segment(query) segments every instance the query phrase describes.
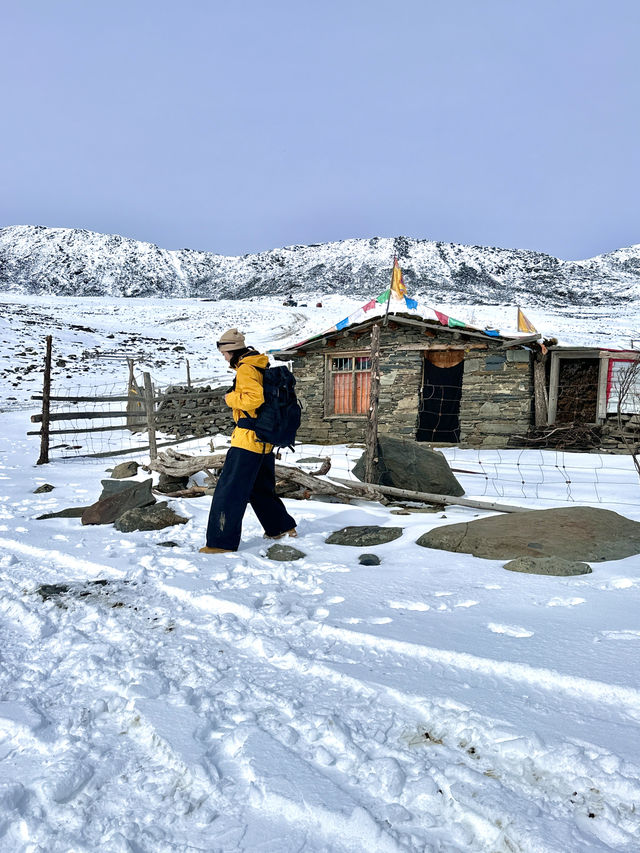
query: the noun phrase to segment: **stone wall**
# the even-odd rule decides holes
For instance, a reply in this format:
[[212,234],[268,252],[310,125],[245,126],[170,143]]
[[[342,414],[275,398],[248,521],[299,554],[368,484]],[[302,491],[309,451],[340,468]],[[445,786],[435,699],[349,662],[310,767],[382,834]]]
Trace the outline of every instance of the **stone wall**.
[[612,453],[629,453],[629,448],[637,447],[640,453],[640,414],[621,414],[622,426],[622,432],[616,414],[608,414],[605,421],[602,425],[600,451]]
[[163,399],[158,405],[156,413],[156,427],[158,431],[177,437],[175,438],[212,436],[220,433],[230,434],[233,428],[233,420],[230,408],[224,403],[224,397],[229,387],[213,388],[209,386],[194,387],[180,386],[170,386],[163,395]]
[[[440,348],[444,345],[466,350],[460,410],[461,442],[462,446],[506,447],[510,435],[525,433],[531,422],[533,390],[529,351],[523,349],[500,351],[498,343],[465,337],[462,332],[430,331],[427,337],[421,328],[401,327],[381,329],[381,374],[379,408],[379,432],[415,438],[418,422],[424,351],[434,345]],[[336,345],[315,349],[293,359],[293,369],[303,410],[302,424],[298,436],[300,441],[324,444],[365,441],[366,416],[328,414],[325,410],[325,364],[327,357],[354,352],[370,353],[371,335],[368,331],[356,338],[353,334],[334,339]]]
[[461,434],[460,445],[478,447],[505,448],[511,435],[524,435],[532,424],[533,396],[533,384],[530,351],[522,349],[499,350],[496,345],[491,346],[484,352],[475,350],[465,355],[462,396],[460,412]]

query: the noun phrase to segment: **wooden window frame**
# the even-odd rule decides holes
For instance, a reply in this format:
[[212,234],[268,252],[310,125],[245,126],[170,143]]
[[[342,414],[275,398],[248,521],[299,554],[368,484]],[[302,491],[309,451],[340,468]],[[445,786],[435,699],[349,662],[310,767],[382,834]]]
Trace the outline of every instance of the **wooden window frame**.
[[551,361],[549,381],[549,405],[547,423],[553,425],[557,412],[560,359],[577,359],[581,360],[594,359],[599,359],[599,368],[596,407],[596,425],[604,423],[607,418],[607,380],[610,359],[616,361],[637,357],[637,351],[612,351],[569,349],[560,351],[551,351]]
[[[336,351],[325,354],[324,417],[334,419],[366,419],[368,415],[368,404],[366,412],[356,412],[356,385],[355,376],[359,373],[371,373],[371,350],[358,350],[356,351]],[[333,377],[335,373],[343,374],[350,371],[333,371],[332,362],[336,359],[352,359],[351,373],[352,377],[351,387],[354,411],[346,413],[338,413],[334,412],[335,402]],[[356,370],[356,361],[359,357],[369,359],[369,370]]]
[[[607,395],[607,391],[609,382],[609,372],[611,363],[619,362],[631,364],[637,361],[640,357],[638,351],[630,350],[632,351],[608,351],[600,353],[600,378],[598,390],[597,415],[600,423],[603,423],[609,417],[616,414],[617,408],[613,410],[609,411],[609,399]],[[634,411],[623,411],[622,414],[640,414],[640,412]]]

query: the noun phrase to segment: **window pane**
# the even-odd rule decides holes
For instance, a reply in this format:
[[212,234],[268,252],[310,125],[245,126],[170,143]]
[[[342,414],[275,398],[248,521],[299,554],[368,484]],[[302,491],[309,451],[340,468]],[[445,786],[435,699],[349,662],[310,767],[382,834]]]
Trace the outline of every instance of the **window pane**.
[[369,412],[370,396],[371,372],[355,373],[356,393],[356,413],[361,414],[365,414]]
[[352,389],[353,373],[335,373],[333,378],[334,396],[334,414],[341,414],[351,413],[353,410]]
[[371,366],[370,365],[370,357],[356,357],[356,370],[370,370]]
[[609,361],[607,377],[607,413],[613,413],[617,411],[619,397],[622,390],[621,412],[631,414],[640,413],[640,372],[637,361],[633,360],[611,358]]
[[346,358],[343,357],[339,358],[332,358],[332,371],[348,371],[352,370],[352,358]]

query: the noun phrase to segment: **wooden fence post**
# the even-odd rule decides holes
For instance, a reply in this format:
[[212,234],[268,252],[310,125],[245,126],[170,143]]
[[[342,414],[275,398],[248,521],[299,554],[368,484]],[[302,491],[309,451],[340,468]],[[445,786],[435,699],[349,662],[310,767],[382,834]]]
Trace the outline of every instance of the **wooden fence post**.
[[52,335],[46,336],[46,347],[43,389],[42,412],[40,455],[37,464],[45,464],[49,462],[49,426],[50,404],[51,382],[52,342]]
[[541,428],[547,426],[548,422],[548,402],[546,388],[546,365],[547,355],[541,351],[534,354],[534,408],[535,428]]
[[190,367],[189,359],[186,359],[187,384],[187,387],[191,388],[191,384]]
[[377,459],[378,431],[378,407],[380,376],[380,324],[375,324],[372,329],[371,344],[371,373],[369,410],[366,431],[365,482],[372,483],[374,464]]
[[154,397],[150,373],[146,372],[143,374],[144,380],[144,395],[146,414],[149,443],[150,457],[153,461],[157,456],[157,451],[155,427],[155,420]]

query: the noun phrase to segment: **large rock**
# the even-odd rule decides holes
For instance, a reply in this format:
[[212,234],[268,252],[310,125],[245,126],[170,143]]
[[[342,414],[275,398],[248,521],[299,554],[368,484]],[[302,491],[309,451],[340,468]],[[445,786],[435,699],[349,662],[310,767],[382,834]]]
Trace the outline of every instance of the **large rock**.
[[469,522],[449,525],[430,531],[419,538],[417,544],[430,548],[471,554],[488,559],[514,559],[518,557],[558,557],[572,561],[596,562],[621,559],[640,552],[640,523],[628,519],[612,511],[589,507],[570,507],[503,514]]
[[520,557],[515,560],[510,561],[504,565],[504,568],[510,571],[551,576],[572,576],[591,573],[592,569],[587,563],[576,561],[571,561],[556,557]]
[[326,544],[331,544],[346,545],[360,547],[369,547],[390,542],[400,537],[403,532],[403,528],[397,527],[382,527],[374,525],[368,526],[348,526],[333,533],[325,540]]
[[82,516],[82,525],[112,523],[127,510],[150,505],[155,503],[155,499],[151,493],[152,478],[145,481],[125,484],[118,480],[110,481],[102,481],[103,485],[108,482],[118,486],[126,485],[128,487],[109,496],[100,499],[86,509]]
[[[464,490],[453,474],[443,454],[427,447],[423,444],[413,440],[380,435],[378,439],[378,461],[374,466],[373,483],[414,491],[419,491],[442,495],[459,496],[464,495]],[[352,473],[359,479],[364,482],[366,451],[358,461]]]
[[160,473],[159,480],[156,490],[165,494],[169,494],[186,489],[189,481],[189,476],[176,476]]
[[140,507],[126,510],[115,520],[114,527],[121,532],[125,532],[157,530],[176,525],[187,523],[188,519],[178,515],[169,507],[167,502],[161,502],[152,506]]
[[[98,500],[102,500],[113,495],[121,493],[131,489],[139,485],[140,481],[133,482],[122,479],[106,479],[101,480],[102,490]],[[152,480],[141,481],[145,484],[145,489],[147,488],[146,484],[151,483],[152,485]],[[149,486],[149,495],[151,495],[151,486]]]
[[122,479],[131,477],[137,475],[139,464],[135,461],[130,461],[126,462],[123,462],[115,466],[110,476],[114,479]]

